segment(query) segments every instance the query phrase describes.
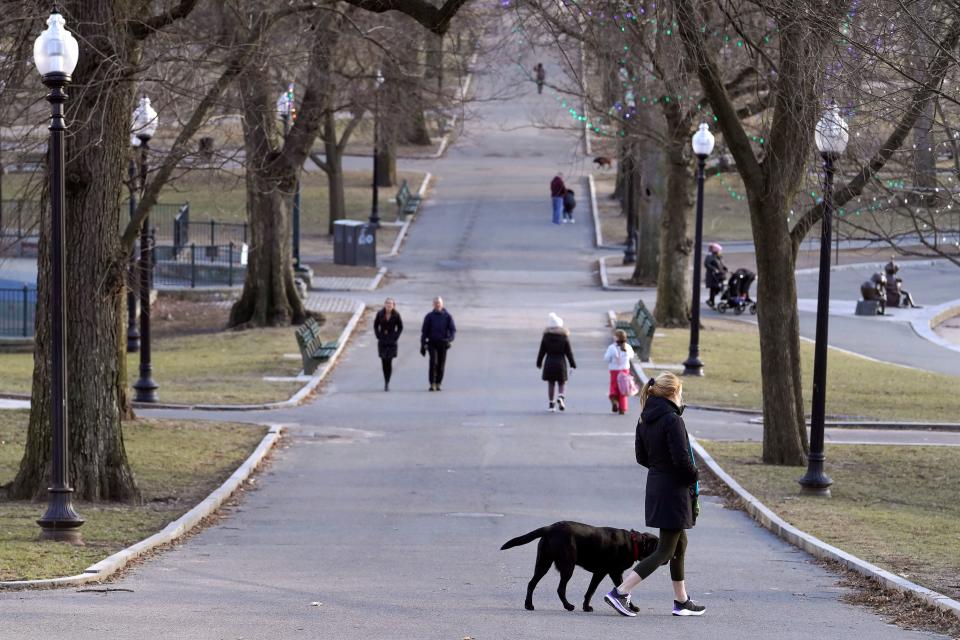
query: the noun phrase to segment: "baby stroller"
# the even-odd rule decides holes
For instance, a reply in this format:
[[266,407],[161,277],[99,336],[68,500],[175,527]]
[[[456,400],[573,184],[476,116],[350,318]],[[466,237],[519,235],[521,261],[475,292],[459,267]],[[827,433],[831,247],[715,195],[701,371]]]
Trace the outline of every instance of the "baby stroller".
[[741,315],[746,309],[754,316],[757,312],[756,302],[751,299],[749,295],[750,287],[756,276],[753,272],[742,268],[736,270],[730,277],[718,303],[716,309],[721,313],[725,313],[727,309],[732,309],[736,315]]

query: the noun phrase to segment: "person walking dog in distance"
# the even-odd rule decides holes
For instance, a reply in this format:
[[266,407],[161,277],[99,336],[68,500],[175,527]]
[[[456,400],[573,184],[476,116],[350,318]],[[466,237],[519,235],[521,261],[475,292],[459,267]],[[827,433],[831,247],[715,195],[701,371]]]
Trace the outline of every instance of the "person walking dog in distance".
[[[542,369],[542,379],[548,383],[549,412],[555,412],[558,407],[560,411],[565,411],[565,387],[568,376],[567,362],[572,369],[576,366],[569,339],[569,331],[564,328],[562,318],[551,312],[548,317],[548,325],[543,334],[537,359],[537,367]],[[555,391],[560,392],[555,397]]]
[[562,215],[564,203],[564,196],[567,190],[566,186],[563,180],[563,174],[558,172],[556,176],[551,180],[550,186],[552,205],[552,222],[558,225],[562,223]]
[[609,396],[613,413],[625,414],[628,409],[628,395],[622,391],[618,377],[623,374],[631,377],[630,362],[634,356],[634,351],[628,343],[626,333],[618,328],[614,333],[614,342],[607,348],[604,358],[608,364],[609,374]]
[[534,69],[536,85],[537,85],[538,94],[542,94],[542,90],[545,82],[546,72],[544,67],[542,63],[538,62]]
[[682,384],[679,377],[671,373],[664,373],[654,378],[650,378],[641,391],[640,397],[642,412],[636,428],[635,451],[637,462],[648,469],[645,497],[645,517],[647,526],[660,528],[659,542],[654,553],[637,563],[622,583],[604,596],[605,601],[622,615],[632,617],[637,614],[630,608],[630,591],[668,560],[674,595],[672,614],[676,616],[699,616],[705,612],[705,607],[690,600],[685,587],[684,562],[687,539],[685,530],[693,527],[699,514],[699,493],[698,472],[683,419]]
[[424,318],[421,335],[421,347],[420,352],[423,357],[429,352],[429,375],[430,391],[440,391],[444,373],[447,351],[455,337],[456,329],[453,318],[444,307],[443,299],[439,296],[433,299],[433,309]]
[[373,326],[378,343],[378,354],[381,360],[384,382],[384,391],[389,391],[389,385],[392,373],[392,360],[397,357],[398,348],[397,343],[403,329],[402,319],[396,308],[396,304],[394,298],[387,298],[384,303],[383,308],[376,313]]

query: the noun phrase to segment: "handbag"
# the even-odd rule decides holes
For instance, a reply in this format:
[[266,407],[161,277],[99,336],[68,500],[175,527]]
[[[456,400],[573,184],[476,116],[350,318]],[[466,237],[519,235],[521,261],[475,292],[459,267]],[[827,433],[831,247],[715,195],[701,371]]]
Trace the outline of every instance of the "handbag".
[[639,392],[639,388],[631,374],[627,372],[620,372],[617,377],[617,384],[620,394],[626,396],[636,396]]

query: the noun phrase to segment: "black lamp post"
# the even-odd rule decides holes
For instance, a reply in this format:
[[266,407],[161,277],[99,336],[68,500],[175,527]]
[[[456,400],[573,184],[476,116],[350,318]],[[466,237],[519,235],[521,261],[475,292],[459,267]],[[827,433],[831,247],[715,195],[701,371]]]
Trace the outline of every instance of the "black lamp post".
[[[136,402],[153,403],[158,402],[157,385],[152,376],[150,310],[151,275],[153,262],[152,247],[149,231],[149,218],[145,218],[140,230],[140,258],[139,262],[140,280],[139,284],[140,302],[140,355],[139,378],[133,386],[135,390],[135,398]],[[149,141],[155,133],[158,125],[157,112],[151,107],[149,98],[143,96],[133,115],[133,134],[139,142],[140,154],[139,159],[140,179],[139,183],[141,190],[145,187],[148,168]]]
[[64,91],[78,62],[78,45],[72,34],[66,31],[64,18],[54,9],[47,21],[48,28],[36,39],[34,46],[34,60],[46,86],[50,89],[47,99],[51,105],[50,144],[48,156],[50,179],[51,223],[50,250],[51,258],[50,307],[52,314],[50,326],[51,334],[51,431],[52,435],[51,456],[51,485],[48,490],[48,508],[37,522],[41,529],[40,539],[82,544],[79,528],[84,522],[72,507],[72,489],[69,484],[68,392],[65,346],[66,338],[66,309],[64,301],[65,205],[64,103],[67,97]]
[[807,471],[799,481],[803,493],[812,495],[829,496],[832,480],[824,473],[824,434],[830,285],[830,259],[832,226],[834,162],[845,150],[849,135],[846,122],[841,118],[838,106],[834,101],[816,126],[815,141],[824,162],[824,179],[823,212],[821,222],[821,231],[816,329],[811,420],[810,450]]
[[[130,258],[127,299],[128,320],[127,335],[127,353],[138,352],[140,347],[140,336],[137,324],[135,281],[136,277],[136,257],[132,254]],[[131,221],[134,217],[136,209],[136,188],[137,174],[135,161],[131,157],[128,168],[129,192],[129,214]],[[137,137],[131,137],[132,141],[138,141]]]
[[384,76],[379,68],[376,73],[375,84],[375,97],[374,120],[373,143],[373,167],[372,190],[372,205],[369,223],[379,227],[380,221],[378,210],[378,191],[379,169],[379,138],[380,118],[379,114],[380,96],[380,88],[384,81]]
[[[293,200],[292,217],[292,251],[295,271],[303,271],[300,255],[300,228],[301,206],[301,186],[299,176],[296,181]],[[285,141],[291,125],[296,118],[295,98],[294,91],[295,85],[290,83],[287,90],[277,99],[277,111],[283,123],[283,135]]]
[[713,149],[715,140],[706,123],[701,123],[698,130],[692,138],[692,147],[697,159],[697,192],[693,271],[691,313],[690,337],[688,358],[684,363],[684,375],[703,376],[703,364],[699,357],[700,299],[700,282],[702,250],[703,196],[705,163],[707,158]]

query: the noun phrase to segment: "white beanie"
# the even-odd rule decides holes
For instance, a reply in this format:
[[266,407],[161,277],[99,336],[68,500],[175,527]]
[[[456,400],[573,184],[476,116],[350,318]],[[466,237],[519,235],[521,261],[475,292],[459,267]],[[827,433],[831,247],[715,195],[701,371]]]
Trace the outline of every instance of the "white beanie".
[[552,328],[559,328],[563,327],[563,319],[556,315],[555,313],[551,312],[548,317],[549,319],[548,326]]

